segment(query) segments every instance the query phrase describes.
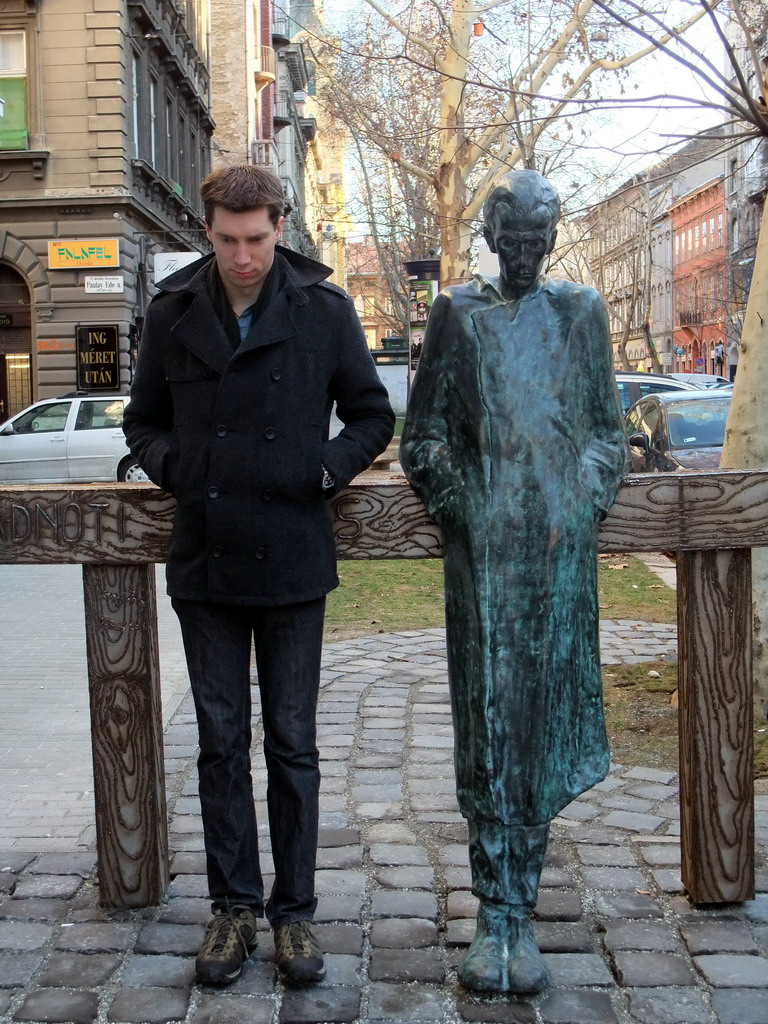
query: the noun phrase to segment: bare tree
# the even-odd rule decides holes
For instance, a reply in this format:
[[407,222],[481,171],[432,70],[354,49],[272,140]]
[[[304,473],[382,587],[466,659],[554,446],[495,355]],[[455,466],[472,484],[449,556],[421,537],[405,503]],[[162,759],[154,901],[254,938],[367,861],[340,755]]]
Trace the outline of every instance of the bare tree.
[[617,0],[626,16],[620,24],[592,0],[564,0],[546,7],[523,0],[464,0],[460,5],[438,0],[390,1],[364,0],[369,12],[356,37],[341,42],[329,38],[318,49],[317,60],[329,70],[324,100],[365,144],[378,150],[393,166],[405,201],[437,218],[435,236],[441,252],[441,279],[444,285],[469,276],[473,234],[489,184],[505,169],[531,166],[547,174],[582,141],[585,130],[581,118],[601,103],[596,97],[610,83],[620,93],[620,77],[633,64],[680,35],[707,13],[698,6],[679,24],[637,48],[631,22],[633,4]]

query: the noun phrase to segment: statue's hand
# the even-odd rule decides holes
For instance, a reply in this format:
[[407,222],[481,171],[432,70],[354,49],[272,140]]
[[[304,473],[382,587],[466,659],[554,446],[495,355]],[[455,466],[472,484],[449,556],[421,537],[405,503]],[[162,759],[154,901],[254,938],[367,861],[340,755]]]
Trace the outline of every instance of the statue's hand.
[[418,470],[414,465],[411,475],[411,481],[425,504],[431,516],[438,522],[443,521],[454,511],[463,486],[463,479],[453,460],[450,450],[444,441],[430,441],[422,447]]
[[622,447],[596,438],[586,450],[581,460],[582,482],[593,503],[600,519],[604,519],[613,501],[620,480],[624,457]]

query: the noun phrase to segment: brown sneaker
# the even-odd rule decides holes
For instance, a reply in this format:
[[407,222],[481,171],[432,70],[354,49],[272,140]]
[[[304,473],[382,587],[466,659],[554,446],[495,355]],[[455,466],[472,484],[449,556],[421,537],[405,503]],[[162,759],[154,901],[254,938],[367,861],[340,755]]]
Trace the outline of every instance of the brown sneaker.
[[275,958],[278,975],[285,984],[294,986],[307,984],[319,981],[325,976],[325,968],[322,954],[311,921],[301,920],[274,929]]
[[214,985],[225,985],[235,981],[241,972],[243,964],[257,945],[257,921],[252,911],[248,907],[218,908],[207,927],[206,937],[196,960],[196,971],[198,979],[203,983]]

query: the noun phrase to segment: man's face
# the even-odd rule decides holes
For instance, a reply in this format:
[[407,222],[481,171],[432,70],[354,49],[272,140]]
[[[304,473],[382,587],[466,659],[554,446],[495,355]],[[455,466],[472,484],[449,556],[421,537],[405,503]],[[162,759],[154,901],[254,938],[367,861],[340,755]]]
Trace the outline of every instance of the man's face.
[[266,207],[237,213],[216,206],[211,224],[206,225],[207,236],[212,244],[221,278],[230,300],[246,301],[255,299],[273,263],[275,246],[279,239],[283,221],[281,217],[276,226],[272,224]]
[[538,276],[545,258],[553,249],[556,237],[556,232],[549,213],[544,209],[522,214],[514,209],[507,203],[501,201],[495,207],[492,224],[486,226],[484,230],[485,237],[491,251],[498,255],[501,276],[508,290],[515,295],[520,295],[532,287]]

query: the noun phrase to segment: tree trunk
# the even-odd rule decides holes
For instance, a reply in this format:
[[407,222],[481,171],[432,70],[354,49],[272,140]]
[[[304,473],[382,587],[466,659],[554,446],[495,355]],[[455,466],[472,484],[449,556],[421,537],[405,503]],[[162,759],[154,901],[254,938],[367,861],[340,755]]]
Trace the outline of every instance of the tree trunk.
[[616,345],[616,354],[620,361],[622,370],[629,372],[633,370],[626,351],[629,338],[629,328],[625,327],[619,340]]
[[647,350],[652,364],[652,371],[656,373],[662,373],[663,371],[656,347],[652,337],[649,320],[647,317],[643,324],[643,332],[645,337]]
[[471,230],[469,224],[462,219],[464,204],[462,200],[462,184],[460,178],[458,182],[451,182],[442,195],[438,197],[438,203],[442,244],[440,263],[440,282],[441,288],[468,280],[470,276],[470,258]]
[[450,26],[450,43],[443,61],[444,78],[441,89],[441,128],[438,171],[435,180],[438,217],[441,240],[441,261],[440,282],[442,287],[466,280],[469,275],[470,245],[470,226],[464,219],[467,202],[465,182],[471,161],[465,129],[465,78],[475,5],[470,2],[453,7]]
[[[768,202],[766,202],[757,244],[754,270],[749,293],[741,340],[741,348],[721,462],[721,468],[755,469],[768,467],[768,406],[765,401],[765,382],[768,378]],[[754,548],[752,552],[753,622],[753,675],[755,687],[756,712],[764,719],[768,708],[768,548]]]

